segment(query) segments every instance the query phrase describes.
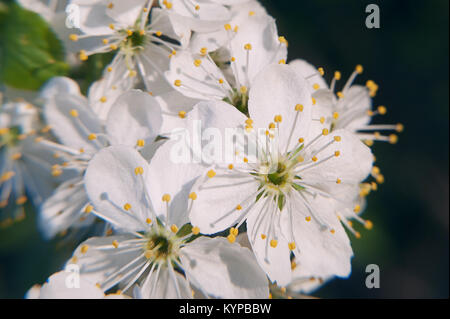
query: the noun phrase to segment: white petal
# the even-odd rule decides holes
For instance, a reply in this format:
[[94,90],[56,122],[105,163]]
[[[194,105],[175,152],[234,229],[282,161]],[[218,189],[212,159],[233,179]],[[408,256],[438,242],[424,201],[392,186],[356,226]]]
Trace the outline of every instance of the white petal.
[[[46,238],[52,238],[61,232],[73,227],[80,227],[87,224],[85,220],[80,222],[80,218],[83,216],[85,207],[88,205],[88,199],[83,185],[78,177],[68,181],[60,186],[55,190],[54,194],[47,199],[41,207],[38,223],[39,227]],[[89,219],[89,223],[93,223],[94,217],[86,214],[85,218]]]
[[264,273],[257,263],[253,255],[249,249],[242,247],[238,244],[231,244],[224,238],[207,238],[203,237],[198,239],[182,248],[181,253],[181,260],[183,267],[190,282],[201,290],[212,296],[220,298],[268,298],[268,290],[267,279]]
[[[290,255],[290,251],[288,246],[288,242],[281,233],[274,220],[271,220],[270,216],[275,213],[270,207],[276,204],[268,203],[268,206],[265,206],[267,201],[273,201],[269,199],[260,198],[256,203],[251,213],[247,219],[247,230],[248,238],[252,246],[252,249],[260,266],[266,273],[272,282],[276,282],[281,287],[286,286],[291,280]],[[268,236],[268,230],[270,226],[275,227],[276,238]],[[276,239],[277,243],[276,247],[269,246],[272,239]],[[263,239],[260,235],[265,234],[267,237]],[[269,209],[268,214],[263,215],[267,209]],[[278,208],[276,214],[279,214]]]
[[[257,77],[250,90],[249,107],[250,116],[254,121],[254,127],[267,128],[270,123],[274,122],[275,115],[282,115],[282,120],[279,131],[280,147],[283,150],[288,142],[289,136],[293,136],[290,140],[288,149],[293,148],[300,137],[307,137],[311,120],[311,116],[312,100],[307,81],[301,77],[287,65],[272,65],[265,68]],[[298,104],[303,105],[303,112],[296,111],[295,109]]]
[[298,277],[313,277],[326,278],[334,275],[344,277],[349,275],[351,271],[351,259],[353,254],[349,239],[343,227],[337,217],[333,207],[328,200],[324,199],[320,196],[314,198],[307,196],[310,205],[319,217],[322,223],[326,224],[329,228],[325,228],[318,223],[314,217],[309,221],[305,220],[305,216],[310,216],[309,210],[303,203],[299,196],[294,197],[292,217],[292,226],[285,222],[282,226],[286,233],[292,227],[296,245],[295,256],[298,269],[295,274]]
[[[192,294],[191,289],[187,280],[183,276],[176,272],[173,273],[174,277],[171,276],[170,271],[164,264],[158,274],[158,270],[154,271],[151,277],[147,278],[142,285],[135,290],[135,296],[138,295],[137,298],[146,299],[175,299],[179,298],[184,299],[192,299]],[[177,285],[179,290],[180,294],[179,296],[177,292]],[[174,279],[174,278],[176,278],[176,284]]]
[[[101,124],[98,118],[90,109],[85,98],[81,96],[64,94],[59,94],[47,102],[45,106],[44,112],[47,122],[51,127],[53,132],[63,144],[72,148],[77,149],[84,148],[86,152],[95,152],[97,148],[96,140],[92,141],[88,141],[88,135],[92,133],[98,134],[102,132]],[[75,117],[70,114],[72,110],[76,111],[79,116]]]
[[328,84],[321,75],[316,67],[304,60],[300,59],[297,59],[290,62],[289,64],[298,74],[307,79],[310,84],[310,90],[314,90],[313,89],[314,84],[318,84],[321,89],[328,89]]
[[120,0],[111,0],[107,2],[112,4],[112,8],[106,8],[106,14],[113,19],[122,25],[129,26],[133,26],[137,20],[141,15],[143,11],[143,8],[147,0],[130,0],[126,1]]
[[[195,180],[203,171],[201,166],[191,163],[176,163],[171,160],[171,151],[173,147],[173,142],[168,141],[157,150],[148,167],[149,171],[147,176],[151,200],[154,206],[155,211],[159,218],[169,225],[173,224],[181,226],[188,222],[188,203],[189,193]],[[162,196],[168,193],[171,197],[169,204],[169,221],[166,220],[167,203],[162,201]]]
[[[223,79],[224,75],[218,67],[207,58],[201,58],[198,54],[194,55],[186,51],[177,53],[170,61],[170,71],[166,72],[166,76],[169,82],[173,85],[177,80],[181,80],[181,86],[175,86],[173,87],[188,97],[198,99],[212,99],[221,100],[226,97],[226,89],[228,89],[226,83],[222,84],[219,83],[219,79]],[[196,66],[193,62],[197,60],[201,61],[201,66]]]
[[[251,177],[239,178],[228,176],[223,171],[218,171],[216,176],[210,179],[206,176],[207,170],[204,173],[198,180],[192,189],[196,193],[198,197],[193,203],[191,212],[189,216],[192,224],[200,228],[201,232],[207,234],[213,234],[224,230],[232,226],[237,223],[254,201],[256,197],[259,183]],[[238,209],[239,204],[243,209]],[[203,181],[208,178],[206,183]]]
[[[210,32],[218,29],[224,25],[230,18],[230,11],[221,5],[213,3],[202,1],[199,10],[195,10],[195,6],[182,1],[171,1],[172,7],[169,12],[176,16],[173,17],[193,30],[199,32]],[[162,0],[159,0],[161,8],[166,8]]]
[[[236,59],[236,64],[238,72],[238,76],[241,84],[251,87],[256,76],[267,66],[273,63],[277,63],[281,60],[287,60],[287,46],[279,43],[276,25],[274,19],[268,15],[260,15],[248,16],[246,22],[239,25],[239,29],[235,36],[230,42],[230,47],[231,53]],[[244,48],[247,44],[251,44],[252,49],[248,51]],[[248,64],[247,63],[247,55],[249,55]],[[271,78],[265,78],[266,81]]]
[[107,7],[107,3],[102,0],[72,0],[71,3],[77,6],[73,14],[77,14],[79,18],[80,27],[81,31],[87,34],[92,35],[106,35],[114,33],[115,31],[109,28],[109,24],[117,22],[106,14]]
[[[48,278],[48,282],[45,283],[40,290],[39,299],[100,299],[104,297],[102,290],[98,288],[95,284],[87,280],[82,276],[77,279],[71,279],[78,275],[77,273],[68,271],[61,271],[54,274]],[[75,286],[79,284],[79,287]]]
[[[322,160],[331,156],[332,158],[310,168],[299,172],[299,176],[307,183],[310,183],[319,188],[324,189],[346,201],[354,199],[355,194],[352,192],[354,187],[364,180],[371,172],[373,161],[373,156],[370,149],[360,141],[357,136],[345,130],[337,130],[326,136],[322,136],[316,143],[304,150],[310,155],[304,155],[305,158],[310,158],[315,154],[318,159],[318,163]],[[333,140],[335,136],[341,137],[341,142],[335,142],[322,151],[317,154],[318,150],[329,142]],[[340,156],[333,156],[337,150]],[[338,178],[343,182],[336,183]]]
[[44,84],[40,91],[40,98],[45,99],[49,99],[53,98],[56,94],[63,94],[65,93],[75,95],[81,95],[79,87],[77,83],[73,80],[69,78],[65,77],[55,77],[52,78]]
[[[70,261],[66,264],[66,268],[78,266],[81,275],[90,282],[96,284],[101,284],[101,289],[108,290],[110,286],[120,281],[123,285],[129,280],[133,278],[132,274],[136,274],[140,270],[139,265],[144,265],[147,260],[143,255],[143,247],[134,244],[135,249],[131,250],[124,241],[135,240],[137,237],[133,235],[116,235],[118,236],[98,237],[93,237],[80,244],[76,249]],[[113,245],[113,242],[118,245],[116,249]],[[130,273],[128,277],[123,276]],[[135,267],[138,270],[132,271]]]
[[[151,205],[148,198],[144,184],[148,174],[148,165],[144,158],[134,149],[126,146],[112,146],[98,152],[90,162],[85,175],[85,183],[87,193],[96,210],[97,215],[117,227],[132,231],[139,231],[146,227],[146,219],[153,216],[150,213]],[[143,169],[143,175],[136,175],[135,170],[138,166]],[[130,204],[132,208],[127,211],[124,208],[124,204]]]
[[146,144],[150,144],[158,136],[162,123],[161,109],[155,98],[146,93],[137,90],[133,90],[121,95],[111,108],[106,123],[106,131],[113,139],[112,144],[121,144],[135,147],[140,139],[144,140]]

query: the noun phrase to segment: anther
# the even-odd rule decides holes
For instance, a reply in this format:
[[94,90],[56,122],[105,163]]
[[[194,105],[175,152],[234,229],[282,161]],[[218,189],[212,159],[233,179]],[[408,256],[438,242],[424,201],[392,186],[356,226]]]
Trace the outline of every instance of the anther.
[[178,228],[174,223],[170,228],[173,233],[177,233],[178,232]]
[[191,192],[189,195],[189,199],[194,200],[198,199],[197,198],[197,194],[195,192]]
[[162,201],[165,202],[169,202],[171,200],[171,196],[168,194],[164,194],[162,197]]
[[207,172],[207,176],[210,178],[213,178],[216,174],[216,172],[212,169]]
[[279,242],[275,239],[273,239],[270,241],[270,245],[272,248],[276,248],[278,243]]

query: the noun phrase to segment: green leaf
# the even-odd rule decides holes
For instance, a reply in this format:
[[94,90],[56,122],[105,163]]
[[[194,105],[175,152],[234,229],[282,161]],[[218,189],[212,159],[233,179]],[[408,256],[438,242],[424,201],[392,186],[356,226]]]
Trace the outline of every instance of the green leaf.
[[19,89],[36,90],[40,88],[42,84],[52,77],[65,75],[69,69],[68,65],[64,62],[64,51],[61,43],[48,25],[38,14],[24,9],[15,3],[11,3],[7,5],[3,4],[0,8],[0,80],[8,85]]

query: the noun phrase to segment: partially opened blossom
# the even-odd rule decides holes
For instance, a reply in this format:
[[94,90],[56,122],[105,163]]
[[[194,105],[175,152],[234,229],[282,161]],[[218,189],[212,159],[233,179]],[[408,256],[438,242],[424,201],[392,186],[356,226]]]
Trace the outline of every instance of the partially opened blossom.
[[[61,184],[51,197],[47,199],[41,209],[40,220],[40,225],[46,237],[52,237],[71,228],[81,228],[91,225],[96,218],[91,214],[92,208],[85,193],[84,180],[84,173],[91,158],[100,150],[110,145],[122,144],[131,146],[137,149],[150,159],[157,145],[155,140],[159,133],[162,121],[160,108],[158,102],[148,94],[134,89],[120,96],[111,108],[105,121],[93,110],[87,99],[80,94],[72,93],[55,94],[51,97],[47,97],[44,110],[45,117],[59,143],[44,139],[40,140],[39,144],[43,149],[52,150],[54,157],[60,161],[52,167],[52,176],[59,176],[64,172],[72,173],[72,177]],[[47,87],[45,92],[52,91],[52,86],[60,86],[65,79],[57,78]]]
[[94,213],[117,228],[118,234],[113,236],[92,238],[83,243],[77,248],[71,261],[80,266],[81,274],[91,281],[95,281],[104,292],[118,287],[122,293],[127,293],[134,286],[137,296],[143,298],[192,298],[192,285],[208,297],[237,298],[268,298],[267,279],[249,250],[236,244],[231,244],[224,238],[197,238],[198,228],[183,224],[196,197],[195,193],[187,193],[188,189],[184,185],[190,183],[194,175],[186,174],[184,167],[167,172],[161,164],[168,160],[163,156],[158,157],[158,151],[149,165],[133,148],[121,146],[113,146],[99,152],[90,163],[86,173],[86,186],[88,194],[95,208]]
[[315,114],[316,120],[327,123],[330,127],[331,131],[340,129],[344,129],[357,134],[360,139],[365,141],[368,145],[372,145],[374,141],[384,141],[392,143],[396,143],[398,138],[396,134],[383,135],[378,131],[392,131],[403,132],[403,124],[386,125],[388,124],[370,124],[373,116],[386,114],[387,110],[385,106],[379,106],[373,110],[372,103],[372,99],[376,94],[378,90],[378,85],[372,80],[367,81],[365,86],[352,84],[357,76],[363,72],[363,66],[357,65],[355,69],[341,89],[335,93],[337,83],[342,77],[341,72],[336,71],[329,86],[322,77],[325,72],[323,68],[317,69],[307,62],[303,60],[294,60],[290,64],[299,74],[308,80],[311,89],[315,91],[313,95],[317,103],[317,113]]
[[[275,63],[285,63],[287,55],[287,42],[285,38],[278,36],[274,19],[262,9],[251,11],[247,9],[237,15],[218,32],[218,37],[227,37],[221,48],[216,48],[224,41],[213,42],[210,47],[214,52],[207,48],[207,43],[212,41],[206,34],[204,39],[197,41],[206,45],[196,52],[180,52],[170,60],[170,69],[166,74],[167,78],[179,92],[188,97],[203,100],[225,101],[233,105],[243,112],[247,112],[249,94],[256,76],[266,66]],[[249,2],[251,7],[255,6],[253,2]]]
[[[266,68],[257,78],[250,93],[249,104],[250,119],[225,103],[213,102],[197,105],[186,120],[201,120],[208,128],[210,123],[222,123],[226,127],[245,127],[249,140],[258,145],[257,158],[239,156],[237,161],[226,163],[217,163],[200,177],[192,189],[198,196],[190,214],[191,223],[205,234],[213,234],[233,227],[230,232],[229,241],[234,240],[236,230],[245,223],[249,239],[257,259],[272,281],[276,281],[282,287],[291,281],[291,253],[295,256],[303,276],[325,278],[331,275],[346,276],[350,273],[350,260],[353,255],[349,240],[329,199],[344,203],[353,201],[359,190],[359,184],[370,173],[373,157],[369,149],[352,134],[344,130],[329,131],[326,127],[316,135],[310,133],[311,114],[313,105],[307,81],[287,65],[274,65]],[[256,134],[261,127],[266,134]]]
[[23,206],[28,200],[29,195],[34,205],[40,205],[51,193],[56,185],[49,176],[52,161],[51,153],[44,150],[39,147],[36,140],[38,131],[44,134],[49,130],[41,122],[38,108],[24,100],[15,102],[7,102],[0,106],[0,207],[2,211],[0,215],[0,225],[7,226],[15,220],[21,220],[26,216]]

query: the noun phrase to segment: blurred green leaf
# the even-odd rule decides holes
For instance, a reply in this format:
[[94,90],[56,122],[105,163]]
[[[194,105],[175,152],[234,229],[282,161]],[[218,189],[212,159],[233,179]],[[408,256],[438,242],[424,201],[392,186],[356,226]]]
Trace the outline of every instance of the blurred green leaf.
[[7,5],[2,5],[0,9],[0,80],[6,84],[19,89],[23,89],[34,90],[39,89],[42,84],[53,76],[61,76],[66,74],[69,67],[64,61],[64,51],[61,43],[46,22],[37,14],[26,10],[14,3]]

